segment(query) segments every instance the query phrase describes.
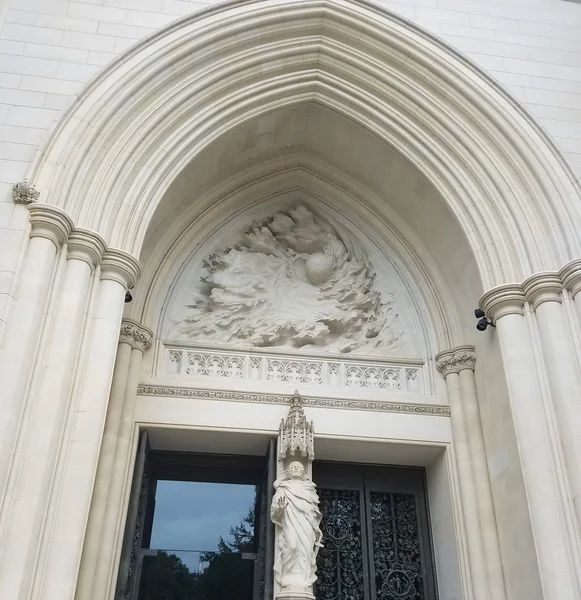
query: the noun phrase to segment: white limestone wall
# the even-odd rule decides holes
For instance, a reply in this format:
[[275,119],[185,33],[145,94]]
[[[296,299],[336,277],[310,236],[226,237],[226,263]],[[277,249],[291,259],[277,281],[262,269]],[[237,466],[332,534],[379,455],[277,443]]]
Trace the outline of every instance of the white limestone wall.
[[[26,240],[27,211],[12,204],[10,189],[12,183],[25,177],[35,156],[44,145],[53,127],[83,88],[108,63],[130,46],[162,26],[184,15],[216,3],[216,0],[0,0],[0,341],[18,279],[19,263]],[[565,0],[382,0],[384,6],[432,31],[470,57],[508,88],[551,134],[577,175],[581,178],[581,4]]]

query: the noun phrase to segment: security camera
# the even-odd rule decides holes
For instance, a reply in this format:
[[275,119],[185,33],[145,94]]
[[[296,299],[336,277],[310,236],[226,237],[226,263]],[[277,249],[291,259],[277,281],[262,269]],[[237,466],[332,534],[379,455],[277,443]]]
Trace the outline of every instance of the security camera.
[[495,326],[485,315],[484,311],[478,308],[474,310],[474,314],[478,321],[476,327],[478,331],[485,331],[489,325],[495,328]]
[[488,318],[484,317],[480,319],[479,319],[476,326],[477,330],[481,331],[485,331],[489,324]]
[[125,296],[125,303],[129,303],[131,302],[133,298],[132,295],[129,290],[127,290]]

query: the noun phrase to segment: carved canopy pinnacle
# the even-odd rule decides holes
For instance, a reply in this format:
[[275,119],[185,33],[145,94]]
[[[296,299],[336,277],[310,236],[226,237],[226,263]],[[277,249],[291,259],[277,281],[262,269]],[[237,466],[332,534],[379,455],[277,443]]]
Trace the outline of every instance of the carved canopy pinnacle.
[[435,358],[438,371],[445,377],[452,373],[458,373],[465,369],[474,370],[476,359],[474,348],[473,346],[464,346],[439,353]]
[[12,188],[12,196],[15,203],[27,205],[37,201],[39,197],[40,193],[33,184],[31,184],[26,180],[14,184]]
[[310,461],[314,460],[314,433],[313,422],[308,422],[305,415],[303,407],[303,399],[296,390],[290,401],[291,405],[286,419],[282,419],[279,432],[280,439],[279,444],[279,460],[284,460],[291,457],[295,457],[305,459]]
[[153,339],[153,335],[150,330],[133,321],[124,319],[121,324],[120,337],[120,342],[127,343],[133,348],[145,351],[151,347]]

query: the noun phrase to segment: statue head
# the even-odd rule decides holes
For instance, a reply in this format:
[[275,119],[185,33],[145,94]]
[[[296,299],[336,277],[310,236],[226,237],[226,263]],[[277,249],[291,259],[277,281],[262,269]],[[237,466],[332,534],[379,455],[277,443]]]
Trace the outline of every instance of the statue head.
[[291,479],[304,479],[305,475],[305,471],[304,467],[302,463],[298,461],[292,461],[289,465],[287,470],[288,474]]

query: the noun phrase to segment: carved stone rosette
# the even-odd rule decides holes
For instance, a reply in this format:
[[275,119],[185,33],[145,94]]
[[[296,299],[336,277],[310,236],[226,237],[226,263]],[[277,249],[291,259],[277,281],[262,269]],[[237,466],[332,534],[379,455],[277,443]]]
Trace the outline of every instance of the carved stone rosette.
[[120,343],[127,343],[133,348],[141,350],[143,352],[151,347],[153,340],[153,335],[151,331],[135,322],[127,319],[124,319],[121,324],[120,337],[119,339]]
[[312,462],[314,459],[314,435],[313,422],[307,421],[303,406],[304,400],[296,390],[290,401],[291,404],[287,418],[282,420],[279,430],[279,460],[282,461],[293,459]]
[[476,359],[474,348],[473,346],[463,346],[457,348],[439,353],[435,358],[438,371],[445,377],[452,373],[458,373],[464,369],[468,369],[474,371]]
[[12,188],[12,195],[14,203],[27,205],[35,202],[38,200],[40,193],[33,184],[31,184],[25,179],[24,181],[14,184]]

